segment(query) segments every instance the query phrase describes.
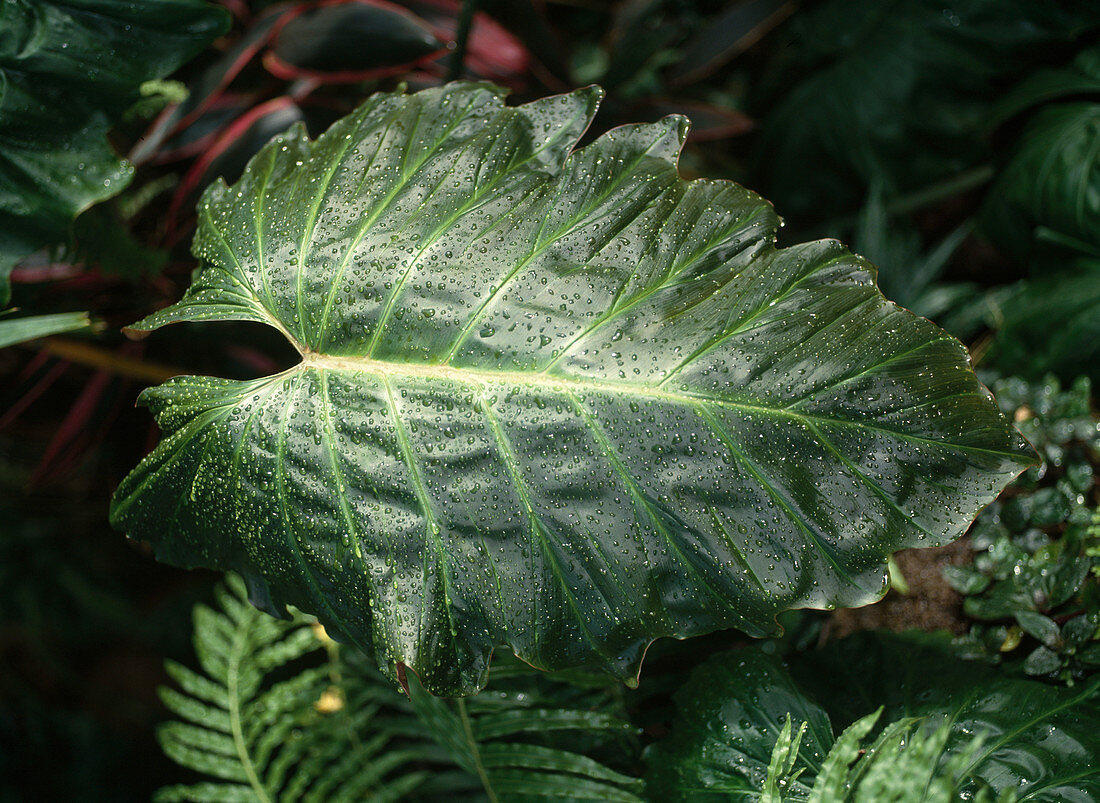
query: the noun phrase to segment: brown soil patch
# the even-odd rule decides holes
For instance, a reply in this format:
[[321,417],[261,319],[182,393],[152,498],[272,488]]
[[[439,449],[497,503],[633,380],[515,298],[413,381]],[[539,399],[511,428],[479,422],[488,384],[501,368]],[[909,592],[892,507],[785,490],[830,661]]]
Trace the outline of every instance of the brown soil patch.
[[971,559],[970,539],[966,537],[940,548],[907,550],[895,554],[895,560],[910,588],[906,596],[893,589],[879,602],[862,608],[837,610],[830,620],[823,635],[827,638],[838,638],[857,631],[882,628],[898,632],[910,629],[929,631],[945,629],[957,635],[965,633],[969,624],[962,612],[963,597],[951,588],[942,577],[941,570],[944,565],[968,563]]

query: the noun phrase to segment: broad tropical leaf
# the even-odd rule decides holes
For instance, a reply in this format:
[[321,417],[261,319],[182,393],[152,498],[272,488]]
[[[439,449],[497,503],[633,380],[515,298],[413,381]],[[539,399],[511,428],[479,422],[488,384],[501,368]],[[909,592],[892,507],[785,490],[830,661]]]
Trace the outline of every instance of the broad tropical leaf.
[[779,658],[754,648],[719,654],[698,667],[677,697],[678,717],[671,734],[648,751],[648,792],[664,800],[905,801],[976,799],[1005,799],[1090,801],[1100,799],[1100,738],[1094,725],[1100,710],[1097,682],[1070,690],[1006,676],[985,665],[963,661],[950,654],[947,635],[861,633],[816,653],[798,654],[787,668]]
[[842,727],[867,713],[872,706],[883,705],[885,719],[910,716],[925,717],[933,726],[945,720],[951,723],[952,735],[945,748],[948,753],[958,749],[975,734],[986,734],[983,747],[967,769],[971,790],[986,783],[998,792],[1013,788],[1022,799],[1040,801],[1100,801],[1100,731],[1095,727],[1100,715],[1100,682],[1095,680],[1069,688],[1054,687],[1037,681],[1009,677],[987,665],[952,657],[947,634],[923,634],[912,632],[901,635],[885,633],[859,633],[790,663],[791,674],[804,691],[823,705],[835,726]]
[[687,127],[683,118],[618,128],[574,152],[600,97],[595,87],[509,109],[494,86],[459,83],[410,95],[378,93],[312,143],[299,126],[261,150],[234,188],[216,182],[203,197],[194,249],[204,266],[182,301],[136,324],[139,331],[181,321],[252,320],[278,327],[303,355],[300,364],[278,375],[246,382],[183,376],[142,394],[166,435],[158,448],[121,484],[113,503],[112,522],[174,564],[239,570],[257,604],[274,613],[292,602],[389,664],[407,664],[433,693],[469,693],[483,684],[491,649],[503,643],[538,668],[584,666],[634,678],[649,641],[735,627],[758,636],[776,631],[775,613],[790,608],[865,604],[882,595],[886,555],[900,548],[950,541],[1032,457],[968,368],[965,348],[936,327],[886,301],[875,287],[873,267],[831,240],[776,250],[777,217],[765,201],[731,182],[681,180],[675,164]]
[[19,259],[47,244],[66,239],[72,218],[85,208],[122,190],[130,179],[131,168],[116,155],[105,138],[111,126],[136,99],[142,82],[169,74],[194,55],[228,26],[228,14],[203,0],[66,0],[1,0],[0,5],[0,305],[7,303],[9,271]]

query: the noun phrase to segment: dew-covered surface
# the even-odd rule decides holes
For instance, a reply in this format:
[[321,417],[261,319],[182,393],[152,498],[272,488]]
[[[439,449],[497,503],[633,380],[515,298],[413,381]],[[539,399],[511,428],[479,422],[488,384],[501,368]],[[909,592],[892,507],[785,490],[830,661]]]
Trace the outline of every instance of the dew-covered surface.
[[767,781],[773,749],[788,716],[792,722],[806,725],[798,746],[797,763],[804,777],[785,784],[784,792],[794,799],[807,800],[836,737],[828,713],[796,686],[778,656],[750,648],[723,652],[695,667],[688,681],[675,696],[676,714],[671,733],[651,748],[646,755],[650,767],[646,785],[651,794],[670,801],[709,800],[750,800],[758,796]]
[[889,552],[951,541],[1032,456],[970,371],[964,348],[940,329],[885,300],[874,286],[874,268],[832,240],[775,250],[776,214],[764,200],[730,182],[680,180],[675,163],[687,129],[682,117],[615,129],[574,153],[601,96],[595,87],[509,109],[494,86],[454,84],[410,95],[377,94],[313,143],[297,128],[265,147],[233,188],[217,182],[203,196],[194,250],[204,266],[183,301],[136,324],[141,331],[190,320],[256,320],[278,327],[304,356],[300,364],[277,376],[246,382],[182,376],[143,394],[165,434],[162,444],[119,486],[112,513],[116,527],[153,544],[160,558],[179,565],[235,569],[247,579],[254,603],[274,613],[292,602],[388,664],[407,664],[435,693],[469,693],[482,686],[491,649],[503,644],[537,667],[589,666],[632,678],[651,639],[737,627],[754,636],[775,632],[774,615],[788,608],[863,605],[882,594]]

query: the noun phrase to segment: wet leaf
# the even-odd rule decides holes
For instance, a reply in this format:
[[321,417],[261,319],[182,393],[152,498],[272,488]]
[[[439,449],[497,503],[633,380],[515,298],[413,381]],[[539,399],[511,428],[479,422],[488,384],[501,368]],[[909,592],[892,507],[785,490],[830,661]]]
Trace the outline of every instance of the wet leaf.
[[950,655],[948,634],[910,634],[862,633],[834,643],[791,664],[791,674],[805,692],[824,706],[837,729],[884,704],[886,719],[908,716],[926,717],[929,728],[949,721],[952,734],[946,745],[946,753],[956,752],[977,734],[985,734],[982,749],[969,767],[969,793],[987,783],[995,790],[1014,789],[1021,799],[1053,802],[1067,800],[1092,801],[1100,799],[1100,732],[1094,727],[1100,711],[1100,695],[1096,680],[1067,689],[1009,676],[981,662],[957,660]]
[[1033,458],[968,368],[965,349],[940,329],[883,299],[871,266],[831,240],[775,249],[776,215],[765,201],[731,182],[680,180],[675,163],[688,126],[682,118],[618,128],[574,152],[600,97],[595,87],[509,109],[492,86],[459,83],[410,95],[378,93],[312,143],[298,126],[260,151],[233,188],[216,182],[202,198],[194,250],[204,265],[184,299],[135,325],[141,331],[180,321],[254,320],[278,327],[302,354],[301,363],[278,375],[246,382],[183,376],[142,394],[165,434],[161,445],[121,484],[113,504],[113,523],[173,564],[237,570],[247,579],[254,603],[274,613],[292,602],[388,664],[405,664],[435,693],[470,693],[483,684],[491,649],[504,644],[538,668],[588,667],[631,678],[650,640],[736,627],[756,636],[776,631],[774,615],[790,608],[865,604],[884,593],[887,555],[901,548],[949,542]]
[[[720,653],[697,668],[676,696],[678,714],[670,735],[649,749],[647,787],[656,800],[756,800],[767,776],[768,759],[780,736],[788,710],[794,729],[808,722],[793,765],[798,777],[787,786],[784,799],[804,800],[826,787],[824,800],[971,800],[980,790],[1015,791],[1021,799],[1043,801],[1100,799],[1100,737],[1094,723],[1100,709],[1097,681],[1067,690],[1036,681],[1009,677],[986,665],[958,659],[950,653],[948,634],[863,633],[832,643],[821,651],[796,654],[787,663],[756,648]],[[839,763],[856,759],[856,748],[877,717],[879,735],[845,778],[842,766],[836,773],[843,784],[830,783],[826,768],[842,740],[856,730],[855,740]],[[867,787],[881,761],[911,785],[893,790],[897,797],[882,794],[883,777],[878,779],[878,795]],[[919,752],[915,747],[934,732],[937,736]],[[896,741],[919,724],[919,732],[901,742]],[[929,785],[948,787],[928,794]]]
[[787,759],[791,767],[802,770],[798,778],[785,784],[785,793],[802,800],[810,794],[824,761],[836,739],[828,713],[795,685],[779,657],[754,648],[721,653],[693,669],[689,680],[675,695],[677,713],[671,734],[651,747],[645,756],[650,766],[647,787],[656,800],[754,800],[769,778],[773,750],[789,718],[795,731],[804,726],[805,730]]

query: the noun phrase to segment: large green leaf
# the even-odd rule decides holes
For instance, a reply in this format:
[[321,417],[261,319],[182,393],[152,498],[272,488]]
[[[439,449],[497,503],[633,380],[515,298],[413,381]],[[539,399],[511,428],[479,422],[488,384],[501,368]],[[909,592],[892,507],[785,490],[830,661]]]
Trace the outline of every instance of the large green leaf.
[[921,716],[933,723],[949,720],[953,735],[946,745],[950,752],[975,734],[986,734],[985,744],[968,769],[976,784],[985,782],[998,791],[1008,788],[1018,791],[1021,799],[1040,801],[1100,801],[1100,694],[1097,681],[1066,689],[1030,680],[1007,677],[990,666],[951,657],[946,634],[891,634],[860,633],[792,663],[791,672],[798,684],[825,707],[835,726],[842,727],[879,705],[885,706],[884,717]]
[[806,724],[793,762],[803,776],[787,784],[789,794],[807,796],[835,739],[829,715],[794,684],[779,658],[754,648],[718,654],[694,669],[688,681],[676,694],[677,714],[671,734],[646,751],[651,770],[646,784],[654,798],[678,800],[700,799],[757,800],[768,778],[772,753],[789,715],[796,727]]
[[[972,799],[980,789],[1013,790],[1025,801],[1100,800],[1100,697],[1096,683],[1070,690],[1006,676],[986,665],[965,662],[950,654],[947,635],[863,633],[829,645],[823,652],[796,655],[787,668],[779,658],[754,648],[719,654],[696,669],[676,698],[679,712],[671,734],[648,751],[650,794],[665,800],[759,800],[766,783],[773,746],[781,742],[787,713],[795,726],[808,723],[792,763],[798,776],[783,786],[782,800],[813,800],[812,789],[829,801],[925,800],[932,783],[942,788],[932,799]],[[833,731],[858,727],[857,740],[867,734],[878,709],[885,724],[877,741],[848,774],[842,765],[856,759],[855,751],[839,763],[831,760],[845,737],[834,740]],[[912,730],[916,717],[926,738],[898,744],[895,740]],[[843,792],[830,791],[829,770],[840,770]],[[895,785],[897,797],[882,795],[882,787]],[[905,754],[920,744],[922,748],[907,761]]]
[[46,244],[66,239],[71,219],[89,205],[120,192],[130,179],[131,168],[115,154],[105,137],[111,126],[137,97],[142,82],[170,74],[228,26],[228,14],[202,0],[64,0],[1,0],[0,5],[0,305],[7,302],[9,270],[23,257]]
[[574,152],[600,97],[595,87],[509,109],[494,86],[455,84],[410,95],[379,93],[312,143],[298,127],[260,151],[236,186],[213,185],[202,198],[195,250],[204,267],[182,301],[138,323],[141,331],[180,321],[247,319],[277,326],[302,353],[301,363],[278,375],[248,382],[182,376],[142,395],[166,435],[160,446],[121,484],[113,504],[113,523],[176,565],[233,568],[247,578],[254,602],[273,612],[292,602],[388,663],[408,664],[434,693],[467,693],[481,686],[493,645],[507,644],[535,667],[589,666],[631,678],[650,640],[736,627],[757,636],[775,631],[775,613],[790,608],[866,604],[884,593],[886,556],[899,548],[948,542],[1032,457],[969,370],[964,348],[932,324],[885,301],[874,285],[872,267],[831,240],[776,250],[777,219],[768,203],[731,182],[680,180],[675,162],[687,128],[683,118],[619,128]]

